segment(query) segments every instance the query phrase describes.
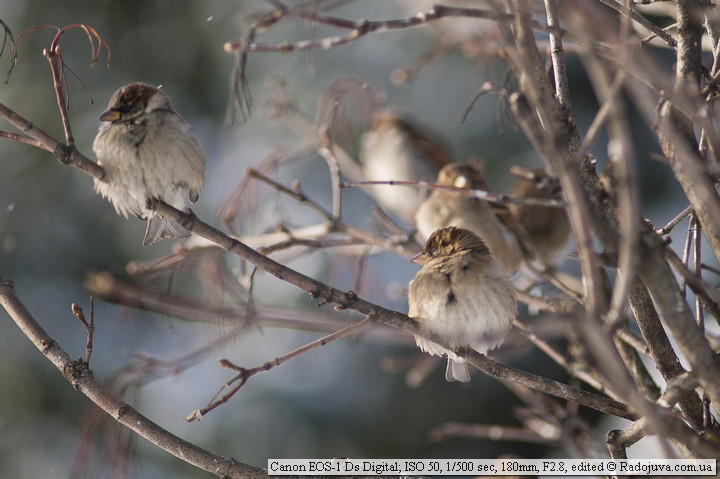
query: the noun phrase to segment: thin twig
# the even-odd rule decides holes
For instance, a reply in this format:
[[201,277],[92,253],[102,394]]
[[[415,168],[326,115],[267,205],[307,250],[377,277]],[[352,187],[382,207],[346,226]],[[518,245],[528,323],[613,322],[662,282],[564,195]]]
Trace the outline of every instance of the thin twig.
[[[692,247],[694,240],[694,235],[698,230],[694,227],[696,220],[696,215],[693,213],[691,213],[686,233],[684,247],[683,245],[682,262],[687,266],[689,263],[690,255]],[[686,295],[687,286],[684,278],[681,278],[681,288],[683,295]]]
[[521,334],[552,360],[567,371],[571,376],[576,377],[600,392],[605,390],[604,386],[598,379],[585,371],[574,368],[572,364],[568,363],[564,356],[559,352],[549,343],[543,339],[537,336],[529,326],[517,318],[513,321],[513,325],[519,330]]
[[[397,239],[387,239],[363,230],[335,219],[331,213],[316,201],[307,195],[297,184],[295,188],[288,187],[253,168],[249,168],[246,173],[251,177],[259,180],[271,186],[282,193],[286,194],[300,202],[306,203],[326,220],[326,229],[327,233],[335,231],[341,232],[362,243],[372,245],[379,246],[389,251],[392,251],[405,256],[409,258],[415,255],[420,246],[415,243],[413,239],[404,233]],[[319,240],[318,237],[313,240]]]
[[[437,5],[432,9],[418,13],[412,17],[377,21],[361,20],[355,21],[328,15],[315,11],[298,8],[291,8],[278,1],[272,1],[276,8],[272,24],[277,23],[276,17],[294,16],[300,18],[312,20],[319,23],[350,31],[345,35],[293,42],[271,43],[263,43],[247,42],[243,39],[225,43],[224,50],[229,53],[237,53],[241,51],[252,52],[279,52],[284,53],[314,49],[329,49],[352,42],[366,35],[376,32],[409,28],[425,24],[440,18],[458,16],[465,17],[490,19],[500,21],[507,21],[513,19],[510,15],[488,10]],[[537,22],[532,22],[534,27],[542,31],[557,30]]]
[[4,138],[13,141],[21,143],[41,149],[52,152],[46,148],[44,144],[33,138],[32,138],[12,132],[0,131],[0,138]]
[[670,248],[666,246],[665,253],[665,257],[670,265],[680,274],[683,280],[697,296],[701,298],[706,307],[716,318],[720,318],[720,292],[711,285],[691,271],[679,256]]
[[[257,374],[268,371],[306,353],[328,344],[351,334],[373,323],[368,317],[363,320],[303,346],[263,364],[252,368],[245,368],[237,366],[225,358],[219,361],[219,365],[240,372],[224,384],[222,388],[217,392],[208,405],[191,413],[186,419],[189,423],[201,419],[205,414],[226,403],[245,385],[250,378]],[[227,388],[231,389],[220,397],[220,393]]]
[[396,68],[390,73],[390,79],[393,84],[398,86],[405,85],[413,81],[419,74],[423,70],[444,58],[454,51],[457,46],[450,44],[442,43],[432,47],[410,65]]
[[330,173],[332,196],[332,218],[335,220],[341,220],[342,202],[342,196],[340,186],[340,172],[339,163],[334,151],[334,146],[329,134],[327,125],[321,126],[319,135],[323,141],[323,145],[318,151],[322,157],[326,160]]
[[86,33],[91,49],[91,67],[98,61],[104,47],[107,53],[107,61],[109,65],[111,55],[109,46],[92,26],[81,24],[73,24],[63,27],[45,25],[34,27],[22,33],[14,46],[13,59],[17,61],[17,45],[26,34],[39,30],[48,29],[56,29],[56,34],[49,47],[43,50],[43,54],[48,60],[51,70],[56,99],[62,120],[67,146],[72,149],[74,145],[74,140],[67,111],[68,107],[68,91],[65,70],[69,71],[80,83],[87,94],[92,104],[92,99],[86,86],[77,74],[64,63],[62,56],[62,49],[59,43],[61,38],[66,32],[77,29],[81,29]]
[[[702,228],[697,217],[693,214],[691,221],[694,231],[693,236],[694,238],[693,253],[694,272],[701,281],[702,279],[701,259],[702,241]],[[695,298],[696,321],[700,329],[704,331],[705,329],[704,312],[703,305],[699,296],[697,294]]]
[[615,333],[621,340],[641,354],[646,357],[652,357],[648,347],[647,343],[640,337],[631,331],[625,328],[619,328],[615,330]]
[[468,362],[482,371],[491,376],[524,385],[538,391],[554,391],[551,395],[580,403],[584,405],[593,404],[594,409],[601,408],[605,412],[614,411],[609,414],[624,418],[637,417],[636,413],[629,409],[627,405],[596,394],[591,393],[556,381],[519,370],[493,361],[485,356],[474,351],[468,351]]
[[542,444],[551,446],[560,444],[560,432],[556,429],[552,429],[552,434],[544,436],[523,427],[517,427],[500,425],[468,424],[451,422],[435,428],[428,433],[428,439],[432,442],[441,442],[455,438],[465,438],[482,439],[496,441],[510,441]]
[[[556,33],[551,33],[549,37],[555,84],[555,94],[560,104],[570,112],[570,107],[569,86],[565,66],[565,62],[563,46],[561,37]],[[549,27],[559,27],[559,21],[556,0],[545,0],[545,6],[547,21]]]
[[628,15],[628,13],[633,20],[656,35],[666,42],[669,47],[673,48],[677,48],[677,42],[673,37],[638,13],[632,10],[628,10],[623,3],[615,0],[599,0],[604,4],[614,9],[623,15]]
[[254,168],[247,168],[246,173],[248,177],[262,181],[267,184],[270,185],[279,191],[295,199],[301,203],[306,203],[322,217],[331,223],[334,219],[333,214],[321,205],[304,193],[299,182],[294,183],[294,188],[290,188],[264,174]]
[[[637,265],[637,248],[639,241],[639,223],[641,215],[636,203],[636,184],[630,162],[635,156],[633,141],[629,133],[630,127],[627,114],[619,97],[620,87],[625,82],[626,74],[624,70],[617,70],[611,80],[608,70],[603,66],[592,48],[584,58],[596,94],[603,104],[608,106],[607,129],[613,149],[609,152],[612,157],[611,162],[606,168],[607,172],[606,178],[608,193],[613,197],[616,207],[607,211],[607,216],[614,219],[619,228],[618,265],[618,277],[613,289],[606,321],[613,327],[621,323],[628,296]],[[621,32],[620,45],[626,44],[630,34],[630,19],[623,15],[625,26]],[[622,55],[629,54],[624,49]]]
[[624,81],[624,75],[619,74],[615,76],[612,84],[608,90],[604,100],[600,108],[596,114],[585,135],[579,151],[583,153],[588,153],[602,130],[612,109],[612,102],[616,101],[618,92],[622,86]]
[[460,195],[478,198],[494,204],[508,204],[512,203],[553,208],[563,208],[564,204],[562,200],[548,198],[514,197],[504,194],[500,194],[482,189],[470,189],[422,181],[410,181],[392,180],[388,181],[372,180],[367,181],[347,181],[339,183],[341,188],[346,188],[360,186],[376,185],[397,186],[410,186],[425,189],[439,189],[453,191]]
[[379,221],[381,225],[388,229],[391,234],[399,237],[406,238],[410,239],[411,235],[400,226],[379,206],[373,205],[370,209],[371,215]]
[[[648,417],[642,417],[634,422],[622,431],[617,430],[608,432],[608,445],[613,458],[626,458],[625,449],[634,444],[645,436],[656,433],[656,429],[659,425],[670,430],[672,435],[681,445],[706,457],[717,457],[720,452],[720,447],[715,443],[704,439],[674,415],[663,412],[655,422],[650,421]],[[686,392],[698,385],[694,375],[686,374],[671,382],[655,404],[664,408],[671,408],[682,396]]]
[[693,205],[689,205],[679,213],[663,227],[657,230],[656,229],[657,234],[663,236],[668,234],[684,219],[693,211]]
[[465,123],[466,120],[476,101],[482,96],[491,92],[500,93],[502,96],[500,101],[502,102],[509,93],[507,89],[499,85],[497,85],[491,82],[485,82],[477,91],[473,93],[464,106],[460,116],[460,123]]
[[91,309],[90,312],[90,321],[86,320],[84,313],[81,307],[74,303],[71,305],[71,309],[75,317],[82,323],[86,330],[87,335],[86,346],[85,364],[89,365],[93,349],[93,340],[95,327],[94,326],[94,299],[91,295],[90,300]]
[[63,164],[67,164],[73,166],[82,170],[94,177],[100,179],[104,177],[104,169],[88,158],[81,154],[75,149],[61,143],[29,121],[24,118],[0,102],[0,116],[6,119],[23,133],[29,137],[40,143],[39,147],[48,152],[52,152],[57,159]]

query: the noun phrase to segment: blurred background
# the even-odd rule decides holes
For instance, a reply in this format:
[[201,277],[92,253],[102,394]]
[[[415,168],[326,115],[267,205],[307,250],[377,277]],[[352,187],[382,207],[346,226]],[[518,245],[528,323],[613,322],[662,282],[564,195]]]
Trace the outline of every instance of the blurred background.
[[[390,80],[394,69],[411,64],[440,41],[436,31],[423,27],[370,35],[354,43],[327,51],[249,54],[247,73],[256,109],[246,124],[226,126],[233,57],[223,52],[223,43],[239,37],[257,12],[269,11],[260,1],[207,0],[202,2],[126,0],[82,1],[0,0],[0,17],[16,35],[38,25],[88,24],[109,44],[112,56],[108,67],[105,51],[92,69],[87,39],[80,29],[66,33],[62,41],[65,62],[81,79],[94,100],[90,102],[80,82],[69,74],[70,117],[78,149],[90,158],[99,117],[113,91],[134,80],[162,86],[203,144],[208,156],[206,186],[193,210],[205,221],[218,225],[218,209],[243,178],[243,171],[280,148],[290,148],[301,140],[282,123],[270,121],[262,115],[269,77],[282,77],[302,110],[312,119],[325,86],[347,74],[359,74],[384,93],[387,103],[401,108],[448,140],[458,161],[481,156],[491,188],[504,193],[511,183],[510,165],[532,167],[542,165],[525,139],[505,120],[495,95],[480,96],[463,124],[459,118],[468,101],[486,80],[502,84],[507,67],[489,53],[486,59],[470,58],[458,49],[424,70],[412,81],[399,87]],[[407,386],[402,372],[387,372],[386,360],[420,354],[409,340],[383,339],[382,335],[360,335],[331,344],[253,379],[228,403],[194,424],[184,421],[188,413],[205,405],[231,373],[216,364],[223,357],[251,368],[319,337],[318,333],[254,326],[247,334],[203,357],[194,367],[177,374],[167,374],[124,397],[143,414],[192,443],[240,461],[264,467],[268,458],[372,458],[495,457],[511,453],[527,458],[570,457],[565,449],[520,443],[473,440],[429,441],[428,432],[446,421],[514,425],[515,396],[495,380],[478,374],[469,385],[445,382],[441,365],[417,389]],[[4,139],[0,143],[0,275],[13,280],[18,293],[38,321],[74,358],[84,355],[85,331],[69,310],[73,301],[89,312],[89,295],[82,282],[91,271],[109,271],[123,276],[129,261],[157,259],[172,252],[172,240],[142,249],[143,222],[116,216],[111,206],[93,192],[91,177],[58,163],[50,154]],[[0,323],[0,478],[69,477],[89,401],[73,390],[25,338],[3,310]],[[95,301],[96,329],[92,369],[102,381],[140,355],[171,361],[222,337],[233,325],[215,326],[176,319]],[[63,134],[47,62],[41,54],[56,32],[42,29],[23,36],[18,48],[18,62],[8,83],[0,85],[0,101],[60,140]],[[634,120],[642,211],[659,228],[684,208],[683,196],[666,164],[650,159],[659,149],[648,127]],[[403,257],[386,252],[371,257],[362,276],[361,294],[382,306],[407,311],[402,291],[418,269]],[[335,313],[328,307],[317,309],[306,294],[262,274],[255,289],[257,304],[306,311],[308,316],[332,314],[340,327],[358,318],[350,313]],[[301,226],[320,222],[314,213],[259,186],[273,200],[258,206],[252,221],[238,223],[242,232],[259,233],[281,223]],[[138,457],[128,468],[142,478],[207,477],[203,473],[138,439]],[[289,265],[341,288],[352,288],[358,261],[321,251]],[[281,168],[277,176],[286,183],[297,177],[313,197],[329,207],[330,191],[326,164],[318,155],[310,155]],[[341,6],[332,13],[349,19],[384,19],[410,16],[430,3],[366,0]],[[595,99],[577,60],[568,58],[574,118],[584,132],[596,108]],[[507,356],[516,367],[565,381],[565,376],[542,355],[529,348]],[[343,190],[346,221],[370,229],[370,198],[359,189]],[[257,39],[268,43],[339,33],[323,28],[309,33],[307,25],[294,20]],[[87,477],[103,477],[109,460],[98,444],[95,459],[87,462]],[[603,136],[592,149],[601,169],[607,158]],[[6,46],[0,69],[9,69],[12,54]],[[596,432],[601,441],[610,425],[606,421]],[[600,419],[581,407],[581,414],[593,423]],[[684,233],[679,227],[672,239],[681,246]],[[160,289],[171,287],[167,278],[157,280]],[[568,259],[563,266],[572,273],[577,265]]]

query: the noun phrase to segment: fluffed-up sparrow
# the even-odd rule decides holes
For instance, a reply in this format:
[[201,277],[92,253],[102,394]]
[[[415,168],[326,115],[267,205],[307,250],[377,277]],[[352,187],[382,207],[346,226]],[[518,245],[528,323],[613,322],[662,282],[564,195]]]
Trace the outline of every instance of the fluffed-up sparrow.
[[205,158],[204,150],[188,124],[173,108],[167,95],[159,89],[145,83],[133,83],[120,88],[112,95],[107,109],[99,118],[102,122],[92,147],[105,173],[103,180],[94,179],[95,190],[112,203],[117,213],[127,218],[131,213],[148,222],[143,244],[147,246],[165,238],[181,238],[191,236],[186,228],[167,218],[161,217],[146,207],[150,199],[159,199],[179,209],[185,209],[187,199],[195,203],[204,184]]
[[[519,203],[512,203],[507,206],[514,219],[524,230],[527,234],[537,255],[544,264],[552,264],[558,260],[559,255],[565,251],[570,232],[569,222],[564,209]],[[524,176],[519,176],[509,193],[510,197],[525,198],[550,199],[562,199],[560,187],[557,180],[551,177],[544,168],[537,168],[526,172]]]
[[427,332],[446,341],[453,351],[421,336],[415,335],[416,344],[428,354],[448,357],[446,380],[466,382],[470,380],[467,364],[460,349],[469,347],[482,354],[501,345],[510,327],[517,311],[516,294],[512,285],[500,271],[484,241],[470,230],[454,227],[447,227],[438,230],[432,234],[420,254],[410,261],[424,266],[410,282],[408,296],[409,310],[408,315],[417,321],[421,332]]
[[[499,206],[491,204],[477,197],[463,195],[451,190],[443,189],[435,189],[431,194],[420,206],[415,215],[417,230],[422,241],[426,241],[435,230],[448,226],[456,226],[470,230],[480,236],[499,265],[503,273],[511,275],[517,271],[523,257],[516,238],[506,227],[498,216],[509,215],[507,210]],[[466,189],[479,189],[488,190],[488,186],[480,170],[470,163],[452,163],[443,167],[438,174],[437,184]]]
[[[365,179],[372,181],[430,181],[434,179],[439,169],[452,160],[447,148],[436,134],[416,124],[395,108],[387,107],[375,112],[371,121],[371,127],[361,138],[359,155]],[[424,191],[416,187],[392,185],[374,185],[371,191],[378,204],[385,210],[394,214],[406,223],[411,223],[415,210],[426,195]]]

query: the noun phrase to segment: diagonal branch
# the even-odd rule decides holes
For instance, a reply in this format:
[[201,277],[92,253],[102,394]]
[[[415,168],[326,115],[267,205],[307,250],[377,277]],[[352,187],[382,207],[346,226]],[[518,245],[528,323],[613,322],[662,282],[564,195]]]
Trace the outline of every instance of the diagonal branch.
[[[357,296],[353,291],[345,292],[329,286],[283,265],[261,254],[237,240],[228,236],[217,229],[202,221],[193,214],[183,212],[161,201],[155,201],[153,206],[156,212],[184,225],[191,231],[284,281],[293,285],[309,293],[311,297],[321,299],[323,303],[333,303],[345,308],[357,311],[367,316],[412,334],[420,334],[416,321],[404,314],[378,306]],[[513,377],[521,384],[545,393],[568,399],[609,414],[617,414],[621,417],[635,417],[623,404],[582,390],[493,362],[483,356],[475,365],[488,374],[498,377]],[[104,171],[100,166],[74,149],[70,149],[0,103],[0,116],[4,116],[28,135],[42,142],[47,150],[52,150],[62,163],[71,165],[97,178],[102,178]],[[442,345],[443,341],[437,338],[430,338]]]
[[[219,361],[222,366],[239,372],[237,375],[225,383],[221,389],[214,397],[208,405],[200,409],[194,411],[185,419],[189,422],[198,421],[206,414],[218,407],[228,402],[232,397],[236,393],[244,386],[251,377],[270,370],[304,354],[349,335],[372,324],[370,320],[366,318],[360,321],[298,348],[272,360],[252,368],[246,368],[238,366],[226,359],[223,359]],[[220,392],[234,384],[235,384],[228,392],[219,397]]]
[[[720,260],[720,224],[717,220],[720,216],[720,198],[715,188],[715,184],[705,159],[698,154],[698,144],[694,131],[693,119],[689,117],[675,104],[678,100],[665,101],[660,110],[658,132],[663,152],[669,160],[674,173],[695,211],[711,246],[716,258]],[[678,5],[678,20],[679,42],[674,90],[675,96],[679,98],[698,99],[700,94],[700,81],[702,74],[701,44],[703,29],[700,19],[703,8],[708,8],[703,0],[679,0]]]
[[84,360],[74,361],[60,345],[54,341],[36,321],[18,297],[11,282],[0,277],[0,303],[6,310],[25,335],[38,349],[63,375],[74,387],[119,423],[146,439],[158,447],[188,463],[208,472],[228,478],[246,479],[263,478],[267,477],[265,470],[238,462],[231,458],[226,458],[203,449],[176,436],[148,419],[97,382]]

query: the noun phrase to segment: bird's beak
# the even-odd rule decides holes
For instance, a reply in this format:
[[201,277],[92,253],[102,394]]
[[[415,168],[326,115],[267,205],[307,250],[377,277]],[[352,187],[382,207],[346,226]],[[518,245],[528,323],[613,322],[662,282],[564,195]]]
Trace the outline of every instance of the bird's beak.
[[118,120],[121,118],[121,114],[119,111],[112,109],[108,109],[101,114],[99,118],[100,121],[113,122]]
[[429,259],[429,257],[422,252],[421,252],[416,255],[410,259],[411,263],[423,265],[427,263]]

